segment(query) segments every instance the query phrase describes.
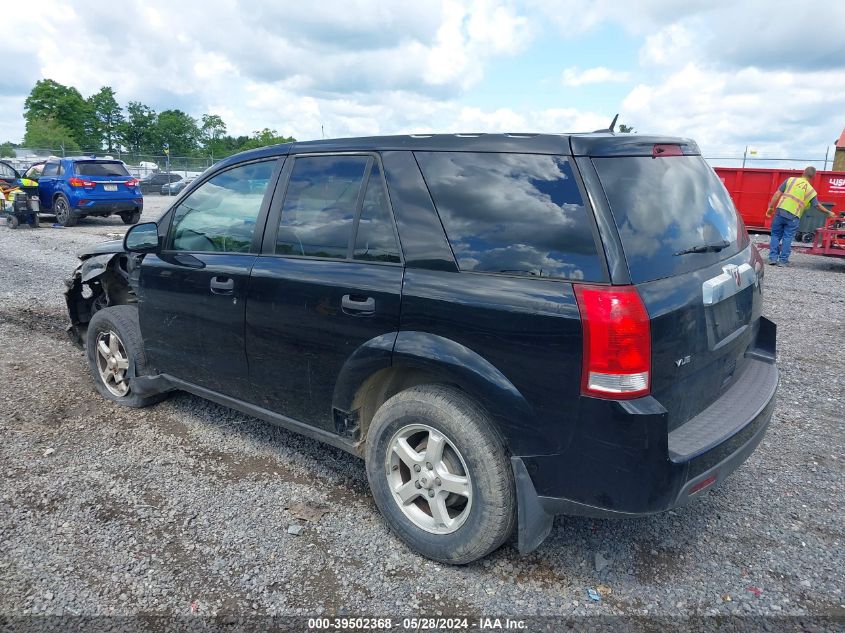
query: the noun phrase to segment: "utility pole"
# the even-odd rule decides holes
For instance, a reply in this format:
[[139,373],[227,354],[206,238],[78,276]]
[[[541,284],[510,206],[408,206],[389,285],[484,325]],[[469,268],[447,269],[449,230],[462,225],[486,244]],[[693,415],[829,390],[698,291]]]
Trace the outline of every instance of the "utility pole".
[[[163,145],[165,155],[166,165],[166,169],[168,184],[170,181],[170,154],[169,143],[165,142]],[[171,195],[170,188],[168,186],[168,195]]]

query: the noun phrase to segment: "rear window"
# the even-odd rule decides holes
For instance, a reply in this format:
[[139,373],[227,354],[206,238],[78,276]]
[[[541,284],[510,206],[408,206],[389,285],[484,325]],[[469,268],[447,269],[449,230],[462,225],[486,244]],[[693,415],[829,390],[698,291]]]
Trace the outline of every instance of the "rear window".
[[74,166],[75,174],[78,175],[94,177],[97,176],[130,176],[123,163],[119,162],[105,162],[87,161],[85,162],[76,162]]
[[[593,162],[609,202],[611,211],[618,229],[633,282],[640,283],[685,273],[716,263],[736,254],[747,246],[748,238],[744,226],[725,187],[701,156],[670,156],[661,158],[643,157],[618,157],[594,158]],[[721,251],[680,254],[687,249],[728,243]]]
[[461,270],[542,277],[596,281],[603,279],[603,272],[592,228],[592,219],[585,205],[568,159],[562,156],[500,153],[416,152],[416,156]]

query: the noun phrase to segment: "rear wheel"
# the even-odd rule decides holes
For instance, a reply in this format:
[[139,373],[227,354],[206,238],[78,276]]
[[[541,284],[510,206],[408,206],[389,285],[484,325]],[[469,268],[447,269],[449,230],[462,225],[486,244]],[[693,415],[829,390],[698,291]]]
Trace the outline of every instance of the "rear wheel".
[[7,227],[11,229],[15,229],[19,227],[19,222],[18,218],[14,215],[8,215],[6,221]]
[[58,223],[66,227],[71,227],[77,224],[78,218],[73,212],[67,199],[64,195],[60,194],[54,201],[53,206]]
[[131,225],[137,224],[139,222],[141,215],[141,211],[136,211],[132,212],[126,212],[119,214],[124,224]]
[[460,390],[440,385],[426,385],[411,388],[395,395],[381,406],[374,417],[367,436],[366,463],[368,478],[376,503],[393,531],[412,549],[432,559],[451,564],[466,564],[484,556],[499,547],[512,533],[516,518],[516,500],[512,473],[504,446],[482,410]]
[[124,406],[139,408],[151,405],[165,398],[167,394],[159,394],[143,397],[132,392],[131,379],[146,374],[146,358],[141,339],[137,308],[130,306],[114,306],[97,311],[91,319],[87,330],[86,351],[89,365],[97,390],[106,398]]

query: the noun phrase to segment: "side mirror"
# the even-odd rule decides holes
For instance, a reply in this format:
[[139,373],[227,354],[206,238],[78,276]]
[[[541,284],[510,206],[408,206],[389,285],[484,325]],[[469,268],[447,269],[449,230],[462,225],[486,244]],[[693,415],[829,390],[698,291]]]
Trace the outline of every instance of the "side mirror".
[[159,246],[158,225],[153,222],[148,222],[134,225],[125,234],[123,247],[127,252],[142,253],[155,252]]

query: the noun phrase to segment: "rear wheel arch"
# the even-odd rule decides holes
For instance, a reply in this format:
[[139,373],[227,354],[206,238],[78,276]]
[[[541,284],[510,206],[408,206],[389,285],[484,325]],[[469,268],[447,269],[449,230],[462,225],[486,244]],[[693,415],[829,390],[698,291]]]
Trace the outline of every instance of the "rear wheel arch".
[[459,343],[439,336],[422,332],[400,332],[397,337],[391,364],[374,370],[356,382],[352,397],[346,400],[335,399],[335,410],[354,413],[356,417],[359,454],[363,454],[368,429],[374,415],[381,405],[394,395],[406,389],[420,385],[446,385],[458,389],[489,414],[490,419],[509,450],[516,454],[539,454],[549,451],[549,441],[531,425],[535,415],[529,403],[510,381],[488,361]]

